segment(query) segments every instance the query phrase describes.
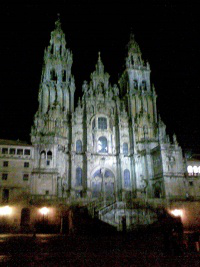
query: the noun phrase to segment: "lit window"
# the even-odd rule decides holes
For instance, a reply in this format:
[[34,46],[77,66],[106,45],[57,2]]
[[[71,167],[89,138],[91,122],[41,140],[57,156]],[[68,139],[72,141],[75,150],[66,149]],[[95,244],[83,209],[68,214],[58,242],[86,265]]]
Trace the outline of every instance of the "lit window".
[[98,129],[104,130],[107,129],[107,119],[103,117],[99,117],[98,120]]
[[8,154],[8,148],[2,148],[2,154]]
[[17,155],[23,155],[23,149],[17,149]]
[[128,144],[127,143],[123,143],[123,154],[127,156],[128,154]]
[[29,149],[25,149],[24,155],[25,154],[26,155],[30,155],[30,150]]
[[8,167],[8,161],[4,161],[3,163],[3,167]]
[[2,180],[7,180],[8,178],[8,174],[7,173],[3,173],[2,176]]
[[24,167],[27,168],[29,167],[29,162],[24,162]]
[[15,155],[16,150],[12,148],[11,150],[10,148],[10,153],[11,155]]
[[82,144],[81,140],[77,140],[76,143],[76,151],[77,153],[81,153],[82,151]]
[[76,186],[82,186],[82,170],[79,166],[76,170]]
[[193,169],[194,175],[198,175],[198,167],[197,166],[193,166]]
[[23,176],[23,180],[26,181],[28,181],[29,177],[29,175],[28,174],[24,174]]
[[192,166],[188,166],[187,169],[187,170],[189,174],[189,175],[193,175],[193,167]]
[[107,143],[107,139],[104,137],[100,137],[98,140],[98,152],[105,153],[109,152],[108,151]]
[[125,188],[129,188],[130,186],[130,173],[128,169],[124,170],[124,186]]

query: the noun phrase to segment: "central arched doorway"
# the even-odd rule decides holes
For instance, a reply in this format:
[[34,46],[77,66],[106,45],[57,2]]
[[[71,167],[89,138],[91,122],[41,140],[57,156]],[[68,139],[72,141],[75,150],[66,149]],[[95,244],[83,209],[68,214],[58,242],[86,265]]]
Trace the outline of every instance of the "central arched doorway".
[[115,177],[112,171],[108,169],[104,168],[101,168],[94,172],[94,173],[92,176],[91,185],[92,193],[92,197],[94,198],[98,198],[102,197],[105,200],[109,200],[114,198],[115,192],[115,187],[114,185]]

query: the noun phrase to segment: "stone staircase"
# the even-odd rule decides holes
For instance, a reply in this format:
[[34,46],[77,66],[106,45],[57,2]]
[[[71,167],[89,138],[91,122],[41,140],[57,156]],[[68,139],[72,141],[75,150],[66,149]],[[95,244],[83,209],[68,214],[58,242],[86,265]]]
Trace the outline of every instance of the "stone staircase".
[[120,201],[111,200],[106,202],[99,199],[100,200],[96,200],[88,205],[88,210],[91,216],[97,218],[102,221],[106,223],[115,227],[118,231],[122,231],[126,229],[128,231],[132,230],[140,226],[149,225],[157,221],[158,209],[151,206],[143,200],[136,199],[128,203]]

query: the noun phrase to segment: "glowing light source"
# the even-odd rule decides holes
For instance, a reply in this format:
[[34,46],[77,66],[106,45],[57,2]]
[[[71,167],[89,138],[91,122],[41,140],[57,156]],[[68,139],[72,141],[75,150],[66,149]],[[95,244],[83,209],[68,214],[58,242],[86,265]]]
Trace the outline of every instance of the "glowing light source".
[[188,173],[193,173],[193,167],[192,166],[188,166],[187,169]]
[[175,216],[176,217],[182,217],[183,215],[183,211],[179,209],[175,209],[171,211],[171,214]]
[[12,212],[12,208],[8,206],[3,206],[5,207],[0,207],[0,214],[1,216],[10,215]]
[[198,167],[197,166],[193,166],[193,170],[196,175],[198,172]]
[[49,208],[45,207],[44,207],[39,210],[42,215],[47,215],[49,212]]
[[187,168],[188,174],[191,175],[195,175],[195,176],[199,174],[200,174],[200,166],[193,166],[189,165]]

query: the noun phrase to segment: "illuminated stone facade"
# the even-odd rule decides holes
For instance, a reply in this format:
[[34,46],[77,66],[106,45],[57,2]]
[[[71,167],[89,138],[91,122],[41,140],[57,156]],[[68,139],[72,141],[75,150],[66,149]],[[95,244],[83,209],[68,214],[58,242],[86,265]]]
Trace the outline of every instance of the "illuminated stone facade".
[[1,179],[0,188],[0,202],[5,203],[12,202],[16,203],[23,200],[29,199],[30,195],[30,185],[32,169],[32,165],[34,156],[34,151],[31,145],[24,142],[7,140],[0,139],[0,175]]
[[74,110],[75,81],[71,71],[73,61],[71,51],[66,48],[65,36],[58,19],[55,30],[51,34],[50,44],[44,54],[44,63],[39,92],[39,107],[35,117],[31,133],[31,140],[34,147],[34,154],[33,173],[31,183],[31,194],[63,198],[78,199],[98,198],[122,200],[132,197],[152,198],[156,197],[173,198],[185,197],[186,191],[184,183],[184,169],[182,151],[174,135],[172,144],[166,134],[166,127],[158,116],[156,106],[156,95],[154,87],[150,81],[150,65],[143,61],[140,49],[132,35],[128,47],[128,54],[126,60],[126,68],[119,81],[119,85],[110,85],[109,80],[109,74],[104,71],[104,66],[99,53],[95,70],[91,75],[91,82],[84,81],[82,88],[82,96]]

